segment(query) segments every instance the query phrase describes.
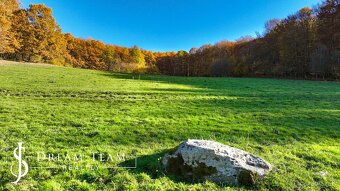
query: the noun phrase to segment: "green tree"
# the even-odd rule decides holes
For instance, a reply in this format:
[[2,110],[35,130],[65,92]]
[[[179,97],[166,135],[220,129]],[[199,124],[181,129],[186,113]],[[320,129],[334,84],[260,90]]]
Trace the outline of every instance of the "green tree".
[[130,56],[131,62],[143,65],[145,64],[144,55],[140,49],[139,47],[135,46],[133,46],[130,50]]
[[135,46],[130,49],[130,62],[135,63],[136,65],[136,67],[135,67],[137,71],[142,71],[146,69],[145,57],[141,50],[136,46]]
[[103,59],[105,63],[107,66],[107,70],[112,71],[115,65],[119,64],[121,61],[120,57],[116,53],[114,49],[114,47],[110,46],[107,45],[105,50],[103,54]]

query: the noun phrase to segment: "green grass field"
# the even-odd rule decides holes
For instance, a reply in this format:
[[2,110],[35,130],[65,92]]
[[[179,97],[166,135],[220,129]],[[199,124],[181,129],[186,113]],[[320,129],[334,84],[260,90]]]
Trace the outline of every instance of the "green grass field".
[[[340,82],[305,81],[249,78],[195,78],[124,74],[32,64],[19,64],[0,61],[0,190],[226,190],[340,190]],[[213,140],[246,150],[262,157],[273,165],[273,171],[253,188],[219,185],[209,182],[185,182],[176,177],[163,175],[159,159],[168,151],[189,138]],[[58,168],[46,169],[30,169],[29,173],[16,185],[9,183],[16,179],[10,172],[11,163],[16,161],[13,155],[13,151],[19,141],[24,142],[24,156],[33,156],[38,151],[57,153],[80,152],[90,154],[91,151],[121,153],[131,156],[136,151],[138,156],[138,169],[127,169],[121,168],[92,170],[88,169],[78,170],[66,170]],[[41,163],[26,158],[31,166],[56,164],[46,161]]]

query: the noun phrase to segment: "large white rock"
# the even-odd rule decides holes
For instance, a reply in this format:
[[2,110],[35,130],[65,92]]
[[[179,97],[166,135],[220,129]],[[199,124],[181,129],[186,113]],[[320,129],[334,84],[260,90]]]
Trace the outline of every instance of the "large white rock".
[[209,180],[220,184],[249,185],[254,185],[257,180],[261,178],[271,170],[271,167],[269,163],[259,157],[240,149],[221,144],[217,142],[204,140],[189,140],[178,146],[177,150],[164,156],[162,162],[165,169],[166,173],[183,177],[190,180]]

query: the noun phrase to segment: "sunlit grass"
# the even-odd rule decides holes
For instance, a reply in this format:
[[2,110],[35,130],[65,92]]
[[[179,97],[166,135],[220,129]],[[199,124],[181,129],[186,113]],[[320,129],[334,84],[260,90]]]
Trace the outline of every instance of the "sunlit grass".
[[[217,185],[208,182],[200,183],[183,182],[174,177],[166,177],[161,170],[159,159],[167,151],[188,138],[211,139],[249,151],[262,157],[271,163],[274,167],[272,172],[254,188],[242,188],[240,189],[285,190],[340,190],[340,84],[336,82],[325,82],[245,78],[193,78],[109,73],[107,72],[28,64],[0,64],[0,189],[31,190],[35,189],[46,190],[110,190],[114,189],[169,190],[236,190],[241,188]],[[9,171],[9,164],[7,160],[12,160],[13,150],[19,141],[26,142],[26,155],[38,150],[59,151],[67,152],[81,149],[84,153],[94,150],[105,152],[109,150],[131,153],[137,151],[138,157],[138,168],[134,170],[125,169],[90,171],[64,171],[57,169],[31,170],[18,186],[9,184],[14,178]]]

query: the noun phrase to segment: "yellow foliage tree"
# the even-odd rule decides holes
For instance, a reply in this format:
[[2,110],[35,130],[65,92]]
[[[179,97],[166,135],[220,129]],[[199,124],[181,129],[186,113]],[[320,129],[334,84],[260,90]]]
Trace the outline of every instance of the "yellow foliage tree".
[[10,31],[12,24],[12,19],[13,13],[14,11],[19,9],[19,3],[15,0],[0,0],[0,53],[5,53],[14,52],[15,48],[19,46],[19,44],[16,38],[15,39],[15,34]]

